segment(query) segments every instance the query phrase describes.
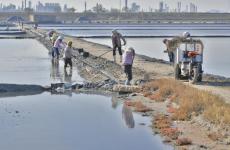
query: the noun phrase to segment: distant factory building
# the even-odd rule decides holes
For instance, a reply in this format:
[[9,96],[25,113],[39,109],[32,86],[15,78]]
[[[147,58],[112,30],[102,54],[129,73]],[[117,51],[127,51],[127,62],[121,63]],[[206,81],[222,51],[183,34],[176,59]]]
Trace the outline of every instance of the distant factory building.
[[36,4],[36,11],[39,12],[61,12],[62,8],[61,10],[61,7],[59,3],[48,3],[42,4],[41,2],[38,2],[37,6]]
[[32,2],[31,1],[27,2],[29,3],[29,8],[32,9]]
[[159,1],[159,12],[163,12],[164,8],[164,4],[162,0],[160,3]]
[[182,4],[183,3],[179,2],[177,4],[177,12],[181,12]]

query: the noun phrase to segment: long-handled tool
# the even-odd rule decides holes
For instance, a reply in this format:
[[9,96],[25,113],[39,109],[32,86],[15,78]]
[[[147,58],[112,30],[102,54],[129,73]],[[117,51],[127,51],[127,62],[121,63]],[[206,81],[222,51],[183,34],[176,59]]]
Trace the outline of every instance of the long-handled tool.
[[101,57],[106,54],[114,50],[110,50],[98,56],[99,57]]
[[[101,57],[110,52],[114,50],[110,50],[98,56],[99,57]],[[126,46],[124,45],[122,45],[121,48],[122,50],[122,46]]]

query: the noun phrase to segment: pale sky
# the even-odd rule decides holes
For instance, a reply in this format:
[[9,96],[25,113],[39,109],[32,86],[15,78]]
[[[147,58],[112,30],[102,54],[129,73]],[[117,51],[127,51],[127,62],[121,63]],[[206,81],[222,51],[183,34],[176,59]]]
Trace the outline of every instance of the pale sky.
[[[190,1],[198,5],[198,11],[207,11],[213,9],[228,12],[230,12],[230,0],[128,0],[129,5],[133,2],[135,2],[140,5],[141,5],[141,9],[148,10],[149,10],[150,7],[154,9],[160,8],[159,7],[159,1],[162,1],[167,2],[170,8],[174,8],[177,6],[177,2],[180,1],[182,2],[182,8],[185,9],[187,3],[188,5]],[[111,8],[111,7],[115,8],[119,8],[120,1],[122,2],[122,6],[124,6],[125,0],[41,0],[39,1],[42,2],[58,2],[62,4],[62,5],[67,4],[69,8],[70,7],[74,7],[78,10],[76,11],[80,11],[84,10],[84,2],[86,1],[87,3],[87,9],[90,9],[98,3],[104,4],[103,5],[107,8]],[[6,4],[12,3],[17,5],[21,5],[21,0],[0,0],[1,3]],[[39,0],[30,0],[32,1],[32,5],[35,6],[35,5]]]

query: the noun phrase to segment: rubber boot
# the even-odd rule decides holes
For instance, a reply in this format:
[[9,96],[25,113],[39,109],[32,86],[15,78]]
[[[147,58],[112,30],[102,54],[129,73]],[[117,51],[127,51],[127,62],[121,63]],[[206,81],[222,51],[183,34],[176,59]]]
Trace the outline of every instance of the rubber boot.
[[122,55],[120,55],[120,61],[122,64]]
[[113,56],[114,62],[115,64],[116,62],[116,55]]
[[129,80],[126,80],[125,83],[125,85],[131,85]]

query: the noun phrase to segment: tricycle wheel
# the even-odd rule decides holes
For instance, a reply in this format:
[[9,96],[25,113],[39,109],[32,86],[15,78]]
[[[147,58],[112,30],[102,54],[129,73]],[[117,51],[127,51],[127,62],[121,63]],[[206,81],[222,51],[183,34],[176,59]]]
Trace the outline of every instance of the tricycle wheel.
[[176,64],[174,68],[174,73],[176,81],[177,80],[179,80],[181,75],[181,70],[179,66],[179,64]]
[[198,80],[197,78],[198,82],[202,82],[202,76],[203,72],[202,69],[202,65],[200,63],[198,66],[199,75],[198,76]]
[[194,69],[193,67],[191,74],[190,75],[189,82],[193,84],[197,83],[198,82],[199,72],[197,67],[195,67]]

